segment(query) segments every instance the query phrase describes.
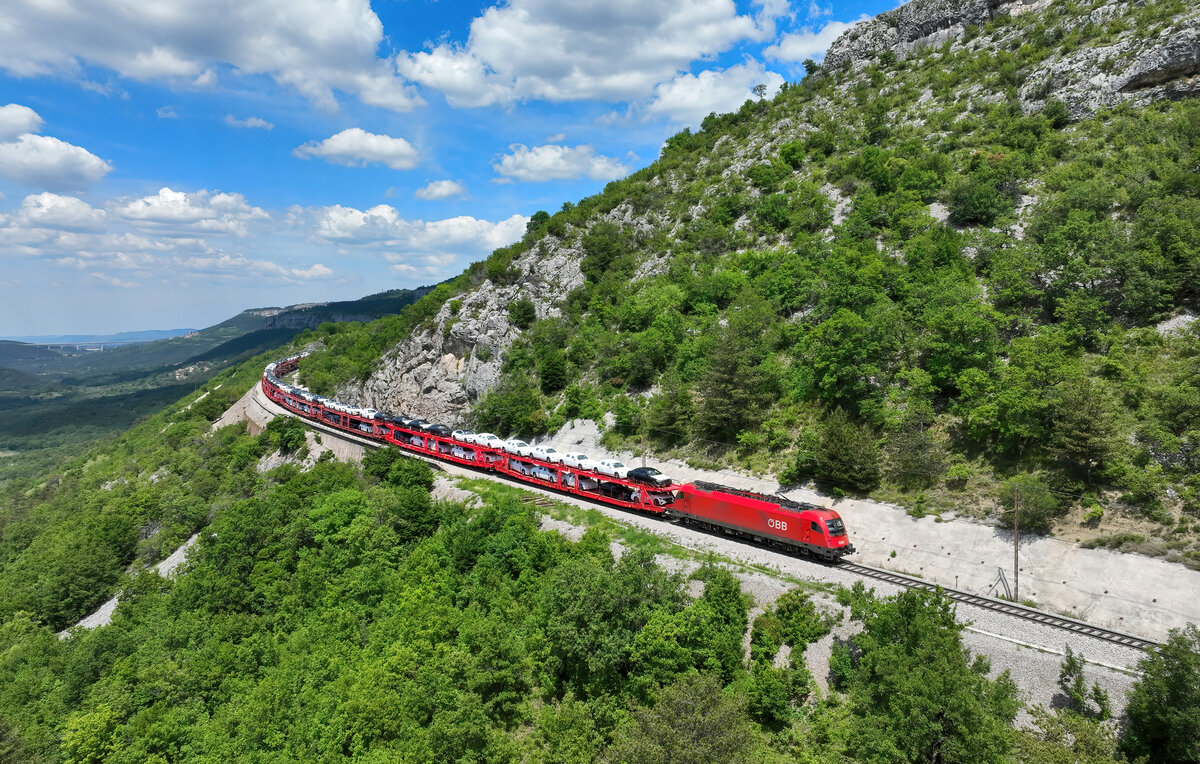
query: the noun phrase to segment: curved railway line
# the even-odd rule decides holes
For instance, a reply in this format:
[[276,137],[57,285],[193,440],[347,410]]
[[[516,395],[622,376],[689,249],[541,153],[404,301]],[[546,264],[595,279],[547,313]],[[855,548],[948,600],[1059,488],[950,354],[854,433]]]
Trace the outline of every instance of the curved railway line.
[[[1145,649],[1162,644],[1157,641],[1102,627],[1064,616],[1047,613],[1024,605],[942,586],[917,577],[844,561],[828,564],[839,570],[897,586],[933,591],[939,588],[954,601],[1045,626],[1135,649]],[[285,407],[276,405],[277,410],[302,422],[309,427],[367,447],[378,448],[386,444],[300,416]],[[751,545],[800,559],[804,556],[751,540],[740,540]],[[556,494],[552,489],[515,480],[510,482],[534,491]],[[431,454],[405,452],[439,466],[443,463]],[[479,470],[481,475],[490,479],[498,479],[504,475]],[[729,537],[722,533],[706,530],[710,534]],[[587,500],[584,496],[569,494],[573,498]],[[588,501],[601,506],[612,506],[602,502]],[[625,509],[642,517],[647,514]],[[266,395],[268,402],[275,404]]]

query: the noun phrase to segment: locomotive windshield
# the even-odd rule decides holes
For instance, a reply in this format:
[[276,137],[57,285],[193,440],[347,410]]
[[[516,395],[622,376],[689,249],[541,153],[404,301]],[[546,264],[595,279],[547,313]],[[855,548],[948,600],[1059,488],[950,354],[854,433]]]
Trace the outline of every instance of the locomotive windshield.
[[828,529],[831,536],[838,536],[845,535],[845,530],[843,521],[839,518],[829,518],[827,522]]

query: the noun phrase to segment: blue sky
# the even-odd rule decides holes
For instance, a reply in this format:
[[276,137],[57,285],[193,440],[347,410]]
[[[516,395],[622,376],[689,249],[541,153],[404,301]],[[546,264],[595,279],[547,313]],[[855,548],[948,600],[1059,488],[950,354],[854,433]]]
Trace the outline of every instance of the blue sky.
[[519,237],[530,214],[582,198],[655,159],[665,138],[709,113],[735,110],[759,82],[772,90],[803,75],[803,58],[820,59],[829,43],[854,21],[895,6],[895,2],[750,0],[513,0],[501,5],[423,0],[147,0],[97,0],[71,8],[38,0],[15,0],[0,32],[0,336],[208,326],[249,307],[352,298],[386,289],[436,283]]

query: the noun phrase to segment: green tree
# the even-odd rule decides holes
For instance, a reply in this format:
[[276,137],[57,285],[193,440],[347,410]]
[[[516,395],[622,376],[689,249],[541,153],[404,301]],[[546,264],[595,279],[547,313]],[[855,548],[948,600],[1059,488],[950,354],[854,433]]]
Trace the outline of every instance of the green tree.
[[1000,190],[998,179],[990,171],[978,171],[956,177],[951,181],[946,193],[946,201],[949,212],[949,221],[957,225],[969,225],[990,226],[1000,214],[1012,208],[1012,199]]
[[92,711],[77,713],[68,723],[63,738],[62,747],[65,761],[69,764],[101,764],[120,748],[115,734],[118,721],[117,713],[108,704],[101,704]]
[[762,366],[766,353],[760,328],[773,317],[768,303],[751,290],[744,290],[728,311],[727,325],[721,330],[709,354],[707,367],[697,386],[704,402],[697,412],[696,424],[702,436],[727,443],[733,442],[739,432],[760,422],[764,416],[775,388],[775,382]]
[[723,692],[717,678],[708,675],[688,674],[661,692],[654,707],[636,710],[631,720],[617,731],[612,747],[606,753],[605,760],[617,764],[737,764],[750,761],[759,739],[750,724],[741,699]]
[[584,253],[580,266],[589,281],[600,282],[615,263],[624,256],[628,247],[623,232],[617,224],[607,221],[603,221],[591,226],[583,236],[581,242]]
[[530,761],[540,764],[594,764],[602,744],[602,738],[596,727],[592,713],[586,703],[577,700],[569,690],[559,703],[545,706],[536,717],[532,746],[529,752]]
[[837,487],[847,487],[859,490],[868,490],[878,483],[881,473],[881,456],[877,438],[868,425],[854,422],[840,407],[826,415],[822,423],[820,438],[816,449],[814,471],[817,479]]
[[1045,533],[1049,531],[1053,520],[1059,513],[1061,506],[1060,500],[1043,478],[1031,473],[1020,473],[1002,482],[999,497],[1002,509],[998,524],[1003,528],[1012,528],[1014,507],[1018,513],[1018,524],[1021,532]]
[[33,761],[34,757],[26,753],[20,739],[4,719],[0,717],[0,762],[12,762]]
[[1021,764],[1117,764],[1125,759],[1117,752],[1117,736],[1115,730],[1109,725],[1068,712],[1049,713],[1042,706],[1035,706],[1029,710],[1033,720],[1033,728],[1018,731],[1013,752],[1014,759]]
[[528,297],[524,297],[511,303],[508,310],[509,318],[513,325],[522,330],[528,329],[533,324],[536,319],[536,307],[532,300]]
[[778,668],[768,663],[758,663],[752,669],[752,682],[748,691],[748,709],[751,715],[761,723],[769,727],[780,727],[792,717],[792,693],[787,670]]
[[549,213],[543,210],[537,210],[531,217],[526,226],[526,234],[534,234],[540,228],[549,222],[551,217]]
[[1079,378],[1063,386],[1054,407],[1054,435],[1051,445],[1052,451],[1065,466],[1071,469],[1082,469],[1087,483],[1091,483],[1093,470],[1104,465],[1111,451],[1112,424],[1110,415],[1099,386],[1094,380]]
[[794,652],[803,652],[806,646],[822,638],[830,632],[835,621],[831,615],[821,613],[806,593],[799,589],[792,589],[780,596],[775,603],[775,612],[781,625],[781,636],[784,642],[790,645]]
[[1132,687],[1126,704],[1127,722],[1120,741],[1121,750],[1132,759],[1145,756],[1157,764],[1182,764],[1200,761],[1200,630],[1192,623],[1183,628],[1172,630],[1164,644],[1150,648],[1149,654],[1140,660],[1138,666],[1141,677]]
[[[1088,690],[1083,671],[1084,661],[1083,657],[1073,652],[1069,645],[1066,648],[1066,654],[1060,668],[1058,683],[1060,690],[1067,699],[1067,709],[1082,716],[1104,720],[1111,716],[1111,707],[1107,693],[1096,683]],[[1089,701],[1095,704],[1096,708],[1091,708]]]
[[1047,99],[1042,110],[1042,114],[1047,120],[1053,129],[1058,130],[1068,125],[1070,121],[1070,116],[1069,109],[1065,103],[1058,99]]
[[650,429],[650,435],[656,439],[668,443],[675,443],[683,440],[690,429],[695,412],[695,406],[691,390],[679,378],[677,374],[669,373],[662,378],[660,392],[652,397],[649,403],[647,414],[647,423]]
[[962,625],[956,621],[953,603],[943,593],[913,589],[871,605],[862,613],[863,631],[853,639],[862,654],[851,680],[850,695],[856,717],[852,744],[859,762],[935,762],[971,764],[1004,761],[1013,743],[1012,722],[1019,707],[1015,685],[1006,672],[994,681],[987,679],[988,663],[981,656],[971,661],[961,642]]
[[935,438],[927,425],[919,415],[902,423],[899,429],[888,438],[889,465],[894,480],[901,485],[912,487],[927,487],[936,483],[946,470],[946,451]]
[[546,352],[539,365],[539,371],[540,385],[542,392],[549,394],[563,389],[567,383],[567,368],[565,355],[559,350],[553,349]]

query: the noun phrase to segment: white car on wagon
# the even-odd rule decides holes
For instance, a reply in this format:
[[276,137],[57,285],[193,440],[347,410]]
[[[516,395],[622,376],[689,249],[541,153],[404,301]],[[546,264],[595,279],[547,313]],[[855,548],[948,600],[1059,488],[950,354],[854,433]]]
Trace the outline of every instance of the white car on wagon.
[[521,456],[530,456],[532,452],[532,448],[527,442],[515,438],[511,438],[502,444],[503,450],[509,453]]
[[536,459],[552,463],[560,462],[563,455],[551,446],[535,446],[532,450],[531,456]]
[[618,478],[625,478],[630,468],[618,460],[608,459],[598,461],[594,468],[595,472]]
[[476,433],[472,441],[478,445],[495,449],[502,449],[504,442],[497,436],[491,433]]
[[590,470],[594,469],[594,464],[590,459],[587,454],[580,452],[565,453],[560,461],[565,466],[583,470]]

